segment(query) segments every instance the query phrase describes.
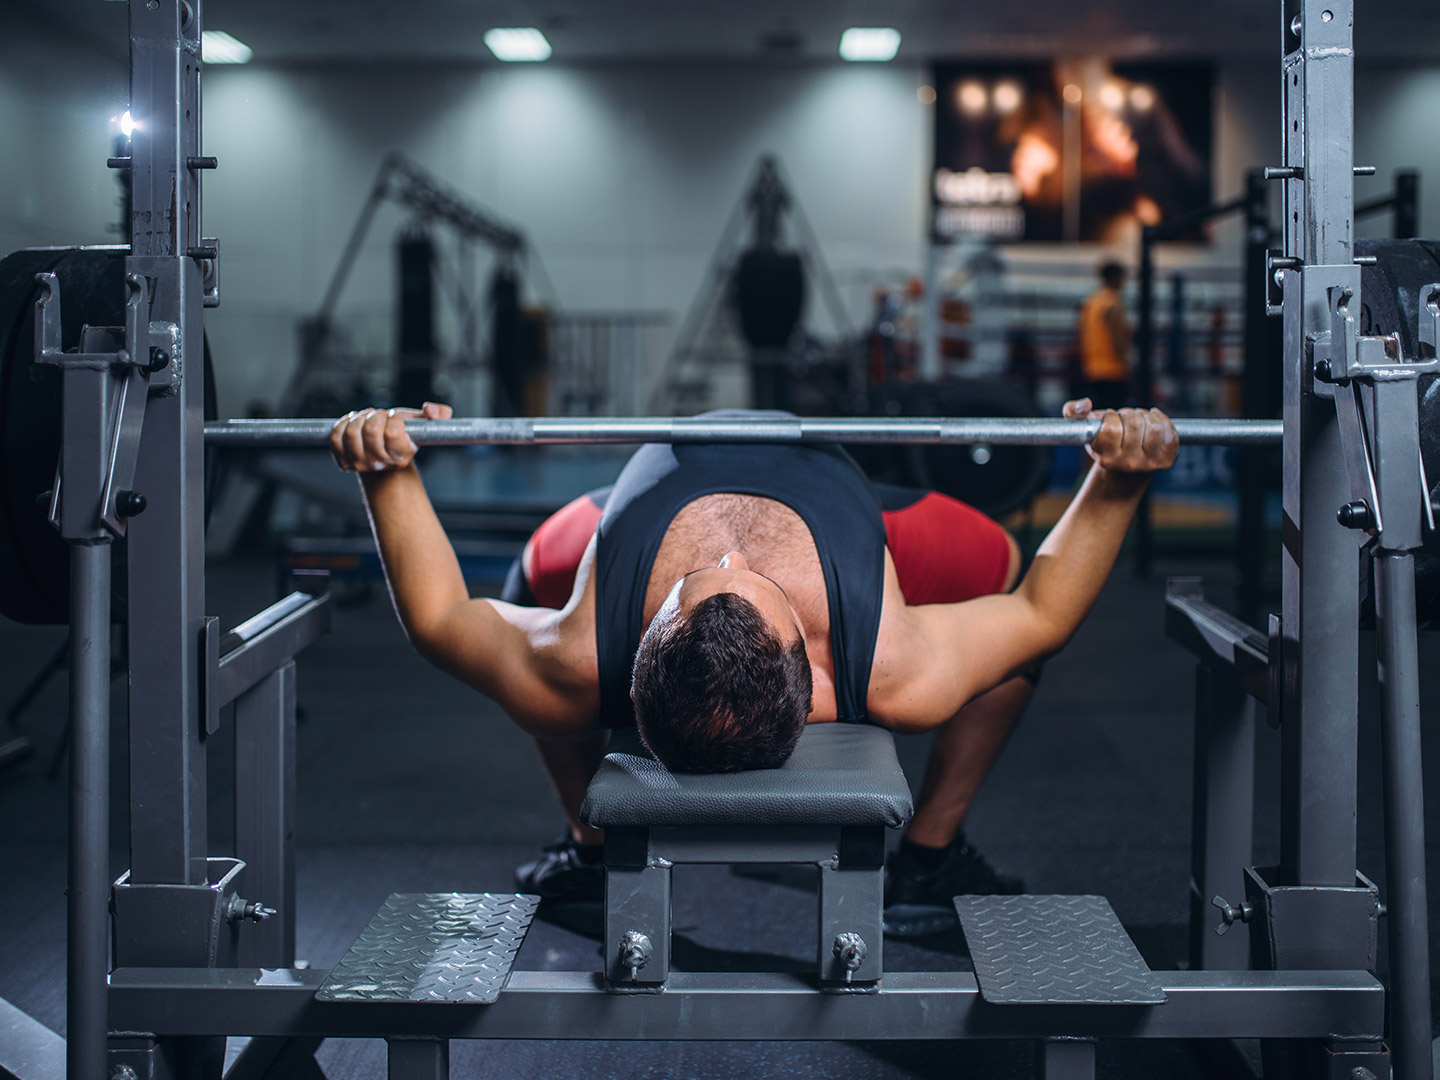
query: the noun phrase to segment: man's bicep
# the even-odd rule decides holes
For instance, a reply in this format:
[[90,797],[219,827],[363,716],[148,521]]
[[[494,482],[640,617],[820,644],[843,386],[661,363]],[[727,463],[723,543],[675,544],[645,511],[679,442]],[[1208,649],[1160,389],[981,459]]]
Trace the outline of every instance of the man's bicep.
[[527,667],[527,654],[533,651],[522,619],[515,616],[534,610],[487,599],[469,599],[448,609],[414,641],[416,649],[426,660],[476,689],[493,697],[497,695],[508,673],[519,674]]
[[595,709],[557,656],[563,641],[559,613],[548,609],[527,608],[488,599],[475,599],[452,608],[423,655],[436,666],[495,700],[523,729],[542,737],[566,737],[581,733],[577,729],[588,724]]

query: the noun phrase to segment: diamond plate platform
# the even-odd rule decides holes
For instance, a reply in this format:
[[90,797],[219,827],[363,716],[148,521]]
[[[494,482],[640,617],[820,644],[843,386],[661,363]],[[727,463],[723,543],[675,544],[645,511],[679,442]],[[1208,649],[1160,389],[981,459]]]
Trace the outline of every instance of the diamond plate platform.
[[514,959],[539,904],[539,897],[509,894],[424,893],[420,894],[392,894],[316,994],[318,1001],[349,1001],[493,1004],[507,983]]
[[1159,1004],[1167,1000],[1158,980],[1149,969],[1104,897],[1092,895],[1026,895],[1018,896],[960,896],[954,901],[970,951],[983,1000],[997,1004]]

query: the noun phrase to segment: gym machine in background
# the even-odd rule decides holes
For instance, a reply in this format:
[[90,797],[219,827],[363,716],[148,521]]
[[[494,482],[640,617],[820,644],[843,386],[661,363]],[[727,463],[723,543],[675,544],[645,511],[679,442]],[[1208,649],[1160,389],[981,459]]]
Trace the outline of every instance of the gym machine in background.
[[459,242],[455,271],[455,296],[464,352],[474,358],[480,351],[476,339],[476,316],[483,303],[473,281],[473,244],[481,244],[495,255],[486,298],[489,314],[492,412],[497,415],[521,415],[533,394],[528,388],[542,371],[542,334],[521,308],[524,270],[542,269],[524,233],[450,188],[417,163],[396,151],[383,159],[368,196],[359,213],[317,311],[301,323],[301,364],[284,396],[287,401],[311,402],[314,411],[344,411],[353,404],[348,389],[326,381],[327,358],[335,339],[335,310],[379,207],[388,201],[404,208],[411,216],[396,244],[398,304],[393,400],[431,400],[439,353],[435,332],[436,277],[441,253],[430,230],[438,224],[452,230]]
[[[1250,924],[1249,968],[1155,973],[1146,968],[1106,904],[1079,897],[967,897],[959,906],[977,973],[883,972],[876,933],[884,821],[807,821],[805,837],[758,824],[737,829],[727,811],[742,795],[729,777],[713,777],[685,823],[624,815],[606,851],[607,873],[635,886],[609,906],[602,972],[509,972],[533,911],[532,898],[486,894],[392,899],[333,973],[294,967],[294,655],[323,631],[330,611],[324,594],[295,593],[223,636],[204,613],[203,454],[206,443],[323,442],[329,420],[203,424],[202,307],[219,299],[205,284],[219,245],[200,236],[200,99],[200,0],[150,0],[130,7],[133,138],[134,241],[124,261],[124,328],[93,327],[66,353],[58,278],[45,275],[36,312],[35,359],[64,372],[64,436],[47,513],[71,546],[73,760],[69,908],[69,1076],[219,1077],[224,1034],[253,1034],[246,1067],[261,1072],[286,1039],[385,1035],[396,1080],[446,1075],[449,1038],[842,1039],[1032,1038],[1041,1042],[1046,1077],[1093,1077],[1096,1038],[1264,1038],[1276,1075],[1430,1077],[1429,995],[1413,569],[1431,499],[1422,479],[1417,380],[1440,366],[1440,282],[1422,289],[1414,358],[1360,326],[1361,279],[1353,241],[1351,0],[1282,0],[1284,105],[1285,250],[1269,262],[1284,320],[1284,421],[1180,421],[1182,437],[1285,447],[1284,605],[1262,650],[1236,620],[1197,622],[1211,672],[1266,694],[1283,743],[1281,866],[1208,866],[1206,874],[1246,880],[1246,900],[1221,904],[1224,924]],[[674,973],[668,970],[668,865],[675,860],[771,861],[778,855],[833,871],[822,889],[818,973]],[[1093,421],[495,420],[416,424],[418,442],[627,442],[682,439],[1085,442]],[[1380,896],[1355,868],[1358,570],[1363,544],[1373,556],[1384,718],[1390,989],[1373,977]],[[110,546],[127,538],[130,729],[130,868],[112,887],[107,875]],[[237,715],[237,858],[210,858],[206,846],[206,746],[230,700]],[[841,758],[849,790],[875,794],[895,781],[882,746]],[[457,978],[449,988],[411,978],[431,960]],[[610,812],[629,814],[624,787],[590,794]],[[1062,957],[1095,959],[1082,979]],[[1017,993],[1015,975],[1042,973]]]
[[[856,336],[815,234],[773,155],[760,158],[745,192],[726,223],[700,289],[681,324],[663,374],[652,395],[651,406],[662,411],[693,412],[710,407],[714,369],[728,351],[719,345],[729,320],[743,343],[750,382],[751,405],[761,409],[794,409],[805,380],[796,380],[795,366],[819,368],[824,400],[858,396],[862,379],[851,344]],[[840,344],[830,351],[801,341],[807,295],[812,285],[826,305]],[[788,246],[785,233],[788,220],[792,237]]]

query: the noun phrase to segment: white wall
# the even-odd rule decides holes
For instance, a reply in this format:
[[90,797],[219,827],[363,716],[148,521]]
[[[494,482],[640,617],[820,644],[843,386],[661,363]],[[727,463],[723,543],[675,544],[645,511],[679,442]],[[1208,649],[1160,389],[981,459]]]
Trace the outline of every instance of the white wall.
[[[222,306],[206,316],[217,359],[223,411],[238,413],[255,399],[285,411],[279,396],[296,360],[296,319],[315,309],[383,153],[398,148],[529,234],[566,310],[661,310],[678,322],[698,290],[724,225],[761,153],[777,152],[857,323],[864,318],[872,285],[922,271],[931,116],[915,95],[926,74],[921,66],[772,66],[716,64],[626,66],[211,67],[206,71],[205,146],[222,164],[206,181],[205,231],[222,242]],[[0,248],[67,242],[112,242],[118,189],[104,164],[112,122],[127,95],[123,60],[29,23],[0,39],[0,146],[23,149],[0,156]],[[1440,143],[1429,137],[1440,68],[1361,68],[1356,159],[1378,164],[1383,176],[1361,184],[1360,195],[1384,189],[1394,166],[1417,165],[1426,171],[1424,225],[1440,233]],[[1221,197],[1240,190],[1246,167],[1276,160],[1278,80],[1274,65],[1263,59],[1222,63],[1217,88],[1215,192]],[[391,240],[405,218],[393,207],[381,213],[341,305],[341,315],[358,326],[361,344],[387,347],[392,303]],[[1165,252],[1161,261],[1233,261],[1241,238],[1237,223],[1217,229],[1214,249]]]
[[9,11],[0,38],[0,212],[0,255],[23,246],[116,243],[119,238],[110,226],[119,224],[119,187],[105,163],[114,129],[112,121],[124,109],[128,96],[128,77],[124,60],[34,21],[26,12]]
[[[1356,180],[1356,198],[1362,200],[1388,193],[1392,185],[1391,173],[1397,168],[1414,167],[1421,171],[1419,225],[1423,236],[1440,236],[1440,66],[1390,65],[1363,69],[1363,92],[1356,107],[1356,163],[1377,165],[1377,177]],[[1381,216],[1357,226],[1358,236],[1389,236],[1390,217]]]
[[[294,317],[316,307],[383,153],[399,148],[530,236],[565,310],[669,310],[678,321],[701,284],[708,262],[760,154],[776,151],[857,316],[864,311],[875,267],[911,271],[920,264],[930,117],[915,95],[924,75],[920,68],[548,67],[502,69],[207,70],[205,148],[222,162],[207,184],[206,230],[223,242],[222,306],[207,322],[218,355],[265,358],[225,375],[227,400],[271,399],[278,358],[292,358]],[[340,308],[373,333],[383,333],[392,300],[391,239],[405,216],[393,207],[379,216]]]

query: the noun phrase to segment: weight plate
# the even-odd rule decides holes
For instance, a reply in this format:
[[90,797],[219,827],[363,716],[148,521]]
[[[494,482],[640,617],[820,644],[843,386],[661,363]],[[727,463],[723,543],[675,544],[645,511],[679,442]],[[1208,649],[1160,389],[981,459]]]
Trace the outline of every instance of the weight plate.
[[[848,448],[873,482],[940,491],[997,518],[1023,507],[1048,486],[1051,474],[1051,450],[1043,446],[990,446],[858,445]],[[936,384],[924,383],[905,385],[883,399],[876,411],[879,415],[921,417],[1034,417],[1040,415],[1027,392],[1009,384],[975,380]]]

